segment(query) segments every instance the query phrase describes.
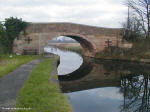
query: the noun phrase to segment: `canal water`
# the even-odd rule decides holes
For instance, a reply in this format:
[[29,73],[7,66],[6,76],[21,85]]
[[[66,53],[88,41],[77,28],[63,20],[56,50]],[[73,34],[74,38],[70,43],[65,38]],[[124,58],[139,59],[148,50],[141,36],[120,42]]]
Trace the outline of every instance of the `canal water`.
[[71,51],[66,51],[56,48],[50,47],[46,47],[45,52],[53,53],[56,54],[60,56],[60,65],[58,66],[59,82],[62,91],[68,98],[73,108],[74,112],[150,112],[150,75],[149,77],[150,71],[150,65],[148,64],[136,63],[132,63],[124,61],[124,62],[105,60],[97,60],[85,57],[83,57],[76,53]]

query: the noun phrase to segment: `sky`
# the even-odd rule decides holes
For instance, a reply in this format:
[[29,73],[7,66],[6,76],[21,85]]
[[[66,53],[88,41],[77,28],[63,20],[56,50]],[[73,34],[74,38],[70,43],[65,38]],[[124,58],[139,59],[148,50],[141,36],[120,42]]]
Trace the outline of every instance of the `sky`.
[[0,21],[2,21],[6,19],[4,18],[15,17],[21,18],[24,20],[28,22],[68,22],[82,24],[90,25],[95,26],[115,28],[122,27],[122,22],[126,21],[127,13],[127,8],[124,4],[124,0],[4,0],[0,0]]

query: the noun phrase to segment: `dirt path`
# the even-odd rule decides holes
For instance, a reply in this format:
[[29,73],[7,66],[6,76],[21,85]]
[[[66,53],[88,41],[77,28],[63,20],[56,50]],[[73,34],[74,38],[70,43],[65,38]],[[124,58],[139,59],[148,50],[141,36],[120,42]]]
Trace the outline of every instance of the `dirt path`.
[[14,108],[16,103],[17,95],[18,97],[19,92],[23,86],[25,82],[34,68],[44,59],[38,59],[40,60],[35,60],[30,62],[27,64],[22,65],[21,67],[17,69],[13,72],[12,72],[0,79],[0,112],[9,112],[11,111],[3,108]]

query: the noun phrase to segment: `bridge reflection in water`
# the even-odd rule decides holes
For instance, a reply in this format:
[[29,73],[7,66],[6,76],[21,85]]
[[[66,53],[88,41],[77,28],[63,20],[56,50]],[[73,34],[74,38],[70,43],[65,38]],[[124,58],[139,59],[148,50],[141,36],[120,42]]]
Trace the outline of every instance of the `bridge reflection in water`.
[[97,88],[112,87],[118,87],[119,89],[119,93],[122,94],[123,98],[122,104],[120,104],[120,111],[125,112],[150,112],[150,65],[148,64],[137,63],[125,62],[127,61],[121,62],[117,61],[101,60],[97,60],[86,58],[84,58],[84,62],[79,69],[75,71],[72,73],[61,76],[59,76],[59,83],[63,92],[65,93],[69,93],[73,92],[80,91]]

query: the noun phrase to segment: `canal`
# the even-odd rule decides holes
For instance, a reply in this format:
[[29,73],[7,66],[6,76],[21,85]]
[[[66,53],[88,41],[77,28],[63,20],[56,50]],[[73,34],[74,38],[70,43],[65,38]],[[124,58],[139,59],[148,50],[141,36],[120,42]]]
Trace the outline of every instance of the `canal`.
[[103,60],[99,60],[83,57],[79,54],[75,52],[63,50],[48,46],[45,48],[45,52],[53,53],[60,56],[60,65],[58,66],[59,82],[62,91],[68,98],[73,108],[74,112],[150,112],[150,75],[149,77],[150,71],[150,65],[141,63],[134,63],[123,61],[124,62],[117,61]]

